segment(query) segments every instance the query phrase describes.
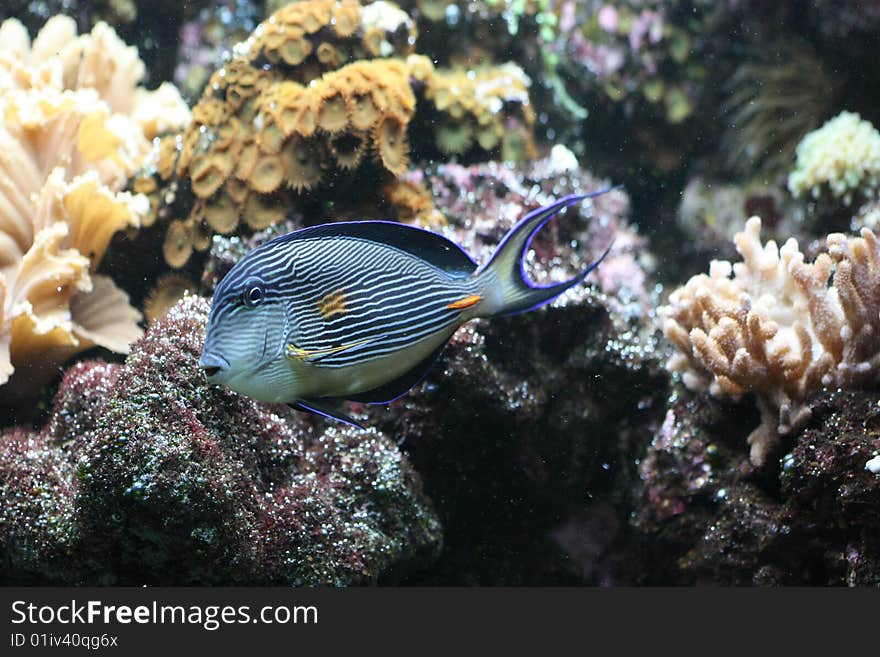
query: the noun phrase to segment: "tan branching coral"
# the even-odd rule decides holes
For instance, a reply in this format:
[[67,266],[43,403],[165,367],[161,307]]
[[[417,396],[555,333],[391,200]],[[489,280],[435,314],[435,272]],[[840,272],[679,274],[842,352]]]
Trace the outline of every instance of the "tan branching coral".
[[123,353],[140,333],[138,312],[129,305],[127,296],[109,278],[94,274],[115,232],[137,226],[150,209],[146,196],[121,191],[129,177],[139,168],[150,148],[149,137],[165,129],[177,128],[190,116],[174,91],[147,92],[136,85],[144,70],[135,49],[127,47],[106,24],[98,24],[90,34],[77,36],[74,20],[60,16],[49,20],[32,43],[22,25],[13,19],[0,24],[0,282],[0,386],[20,367],[26,374],[0,389],[5,401],[21,401],[52,376],[55,368],[69,356],[95,345]]
[[863,228],[860,238],[834,234],[827,237],[828,253],[819,255],[813,263],[805,263],[796,241],[790,238],[780,249],[771,241],[762,246],[760,239],[761,220],[753,216],[734,240],[744,262],[712,261],[709,275],[698,275],[670,295],[669,305],[659,308],[663,331],[679,350],[666,365],[672,371],[682,372],[684,383],[693,390],[707,390],[714,396],[735,398],[754,392],[763,423],[750,434],[751,460],[760,466],[780,436],[799,428],[810,415],[807,397],[822,386],[859,387],[880,381],[880,243],[873,232]]

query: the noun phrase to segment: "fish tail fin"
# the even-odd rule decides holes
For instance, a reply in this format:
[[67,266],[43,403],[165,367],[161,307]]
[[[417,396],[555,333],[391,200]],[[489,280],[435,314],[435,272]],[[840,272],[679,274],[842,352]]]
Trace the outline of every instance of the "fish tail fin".
[[528,214],[508,232],[487,264],[474,275],[483,279],[484,294],[488,302],[482,309],[481,316],[509,315],[527,312],[548,303],[567,290],[581,282],[597,267],[607,254],[611,246],[584,270],[569,280],[540,287],[527,278],[524,261],[533,238],[543,226],[561,210],[571,205],[618,188],[619,186],[608,188],[585,195],[569,195]]

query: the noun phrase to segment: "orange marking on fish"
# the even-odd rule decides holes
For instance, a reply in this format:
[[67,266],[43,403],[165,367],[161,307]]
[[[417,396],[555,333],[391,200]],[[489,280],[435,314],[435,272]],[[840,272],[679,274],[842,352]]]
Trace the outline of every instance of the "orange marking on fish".
[[483,298],[479,295],[470,295],[447,305],[447,309],[464,309],[472,306],[478,303]]
[[338,291],[329,293],[319,300],[317,305],[319,312],[325,321],[328,321],[336,315],[342,315],[347,312],[346,303],[346,298],[344,293]]

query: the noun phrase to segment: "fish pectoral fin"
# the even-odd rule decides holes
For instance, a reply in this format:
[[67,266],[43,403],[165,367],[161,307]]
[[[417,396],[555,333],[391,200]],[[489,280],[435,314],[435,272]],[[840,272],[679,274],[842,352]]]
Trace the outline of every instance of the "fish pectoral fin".
[[310,362],[316,362],[324,357],[350,349],[367,343],[373,341],[373,338],[338,346],[320,349],[309,350],[300,348],[291,343],[287,345],[286,354],[289,359],[302,360]]
[[479,295],[473,294],[465,297],[449,304],[445,307],[448,309],[456,310],[468,308],[480,302],[483,298]]
[[338,421],[366,431],[366,427],[339,409],[332,406],[340,401],[332,398],[324,398],[320,399],[303,399],[288,404],[292,409],[318,415]]

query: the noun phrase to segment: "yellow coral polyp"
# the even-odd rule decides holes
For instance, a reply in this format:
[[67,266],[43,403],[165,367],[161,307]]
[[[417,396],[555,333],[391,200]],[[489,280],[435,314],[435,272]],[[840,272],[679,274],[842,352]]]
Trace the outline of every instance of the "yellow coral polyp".
[[406,60],[406,64],[409,76],[420,82],[425,82],[429,80],[433,77],[435,70],[433,63],[430,58],[423,55],[409,55]]
[[319,183],[323,177],[323,171],[321,165],[323,159],[320,147],[321,142],[313,138],[292,137],[282,150],[282,159],[289,185],[298,191],[310,189]]
[[249,188],[247,184],[243,179],[235,178],[231,178],[226,181],[225,190],[228,195],[235,203],[242,204],[245,200],[249,192]]
[[248,197],[243,214],[246,223],[254,230],[261,230],[280,222],[285,217],[285,210],[275,197],[257,194],[253,194]]
[[257,144],[262,152],[272,154],[279,152],[283,143],[284,135],[276,122],[270,117],[264,117],[263,125],[257,134]]
[[249,178],[260,156],[260,150],[256,143],[251,142],[245,145],[236,164],[235,175],[236,178],[243,181]]
[[[208,249],[211,244],[213,236],[213,232],[204,217],[200,218],[193,217],[189,224],[189,228],[192,239],[193,248],[198,251],[202,252]],[[206,207],[203,212],[208,212]]]
[[360,7],[357,0],[343,0],[335,5],[332,11],[332,18],[331,20],[335,33],[342,37],[348,37],[355,33],[360,23]]
[[144,302],[144,311],[147,322],[152,323],[164,316],[187,292],[192,292],[197,289],[193,282],[183,275],[173,273],[162,276],[156,283],[147,295]]
[[480,126],[476,132],[476,139],[481,148],[487,151],[494,149],[500,142],[503,135],[503,129],[500,125],[492,124]]
[[352,125],[359,130],[368,130],[374,126],[380,115],[378,110],[373,102],[371,95],[367,94],[359,94],[351,97],[349,101],[349,113]]
[[316,56],[319,62],[329,68],[334,69],[338,68],[344,64],[346,59],[345,55],[336,47],[330,43],[324,42],[317,47],[316,52]]
[[239,221],[239,210],[238,203],[233,200],[229,195],[220,193],[216,199],[206,203],[204,207],[204,217],[206,222],[215,232],[223,234],[228,234],[233,232],[237,226]]
[[365,136],[363,133],[351,132],[334,138],[331,142],[331,151],[338,165],[343,169],[354,169],[361,161],[367,149]]
[[286,137],[296,133],[301,135],[310,136],[316,128],[317,122],[317,109],[315,99],[311,91],[292,81],[284,81],[277,84],[267,93],[263,103],[264,113],[274,117],[280,127],[282,135]]
[[220,153],[203,153],[195,156],[189,168],[191,184],[193,192],[199,198],[207,198],[213,195],[226,180],[232,168],[233,163],[231,158],[225,157]]
[[382,56],[382,45],[385,39],[385,33],[380,29],[376,27],[371,27],[364,33],[363,43],[370,55],[374,57],[378,57]]
[[171,267],[178,268],[183,267],[189,259],[193,250],[192,242],[193,238],[189,227],[183,220],[175,219],[170,222],[165,237],[163,245],[163,255],[165,260]]
[[276,155],[265,155],[258,160],[249,178],[250,186],[259,193],[269,193],[275,191],[280,185],[284,177],[284,167],[282,163],[281,158]]
[[280,49],[280,55],[284,62],[292,66],[300,65],[312,51],[312,44],[307,38],[300,38],[298,39],[287,39]]
[[399,220],[406,221],[415,221],[424,226],[431,227],[437,227],[447,224],[444,216],[435,208],[430,191],[422,184],[409,180],[394,179],[383,188],[383,192],[395,209]]
[[328,132],[333,133],[342,131],[348,126],[349,120],[345,101],[341,93],[335,93],[322,101],[318,117],[318,124],[320,128]]
[[458,122],[450,122],[448,121],[441,124],[437,127],[435,135],[438,148],[443,152],[449,154],[461,154],[467,151],[473,141],[473,131],[470,123],[466,121]]
[[204,97],[193,107],[192,114],[192,119],[195,123],[208,126],[220,125],[227,117],[226,106],[222,100],[213,96]]
[[331,17],[331,8],[335,2],[323,0],[316,2],[303,3],[301,6],[301,16],[299,23],[307,33],[312,34],[316,32],[324,26],[330,23]]
[[373,139],[378,156],[385,168],[396,175],[400,175],[406,170],[408,162],[408,145],[406,139],[406,123],[398,117],[393,115],[388,115],[383,118],[375,129]]

